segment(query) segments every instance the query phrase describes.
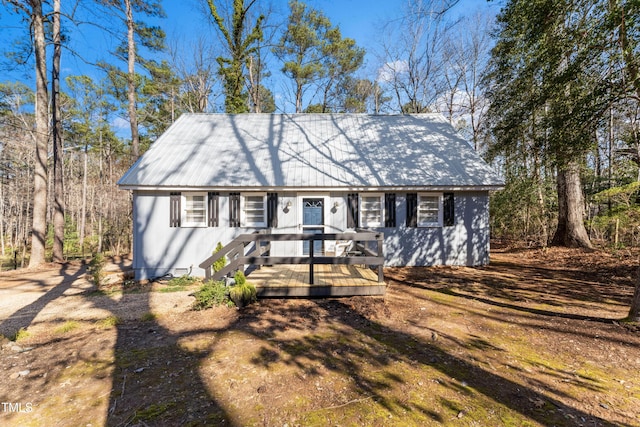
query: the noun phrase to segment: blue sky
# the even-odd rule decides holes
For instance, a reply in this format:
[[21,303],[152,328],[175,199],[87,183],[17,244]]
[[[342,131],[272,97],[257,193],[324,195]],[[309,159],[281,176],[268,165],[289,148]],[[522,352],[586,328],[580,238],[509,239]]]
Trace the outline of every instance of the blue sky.
[[[379,40],[380,29],[383,23],[400,15],[405,0],[378,1],[364,0],[308,0],[309,5],[324,12],[334,25],[340,25],[343,36],[355,39],[358,45],[366,49],[369,67],[374,66],[375,59],[373,53]],[[175,41],[184,47],[199,34],[211,39],[212,43],[218,43],[218,36],[213,29],[210,19],[203,11],[206,6],[204,0],[163,0],[162,3],[167,15],[166,19],[156,22],[166,30],[168,43]],[[112,61],[109,51],[113,46],[111,39],[104,31],[100,31],[89,25],[82,25],[79,30],[74,30],[70,35],[71,44],[78,54],[90,61],[106,60]],[[63,75],[72,75],[87,74],[97,79],[102,75],[95,68],[64,51],[62,61]],[[11,42],[19,35],[23,26],[17,18],[0,7],[0,30],[2,39],[6,42]],[[468,15],[478,10],[484,10],[494,14],[500,9],[497,1],[488,4],[486,0],[462,0],[454,11],[454,15]],[[32,69],[28,67],[21,69],[5,69],[1,71],[0,82],[21,80],[32,87]],[[288,13],[288,2],[284,0],[271,0],[274,10],[274,19],[284,19]],[[273,79],[277,79],[280,73],[278,69],[272,69]],[[63,7],[70,4],[70,1],[63,1]]]

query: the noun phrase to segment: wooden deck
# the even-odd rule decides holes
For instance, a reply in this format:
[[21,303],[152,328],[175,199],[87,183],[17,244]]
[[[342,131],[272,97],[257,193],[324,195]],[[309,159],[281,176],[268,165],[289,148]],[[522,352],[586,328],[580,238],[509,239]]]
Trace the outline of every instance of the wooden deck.
[[314,285],[309,285],[309,265],[277,265],[275,266],[264,266],[249,273],[247,279],[256,286],[258,297],[318,297],[368,295],[384,295],[387,284],[378,282],[377,272],[368,268],[352,265],[314,265]]

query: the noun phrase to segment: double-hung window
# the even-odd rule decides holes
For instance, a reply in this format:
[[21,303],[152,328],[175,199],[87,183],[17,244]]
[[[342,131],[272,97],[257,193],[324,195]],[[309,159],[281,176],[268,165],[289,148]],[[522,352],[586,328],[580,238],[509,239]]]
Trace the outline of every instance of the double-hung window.
[[243,217],[242,221],[242,225],[246,227],[267,227],[267,217],[266,200],[267,196],[266,193],[259,193],[255,194],[244,194],[242,198],[242,204],[241,208]]
[[371,194],[360,194],[360,204],[359,208],[360,214],[360,219],[359,223],[361,227],[384,227],[384,194],[378,193],[373,193]]
[[182,204],[183,208],[182,210],[181,225],[184,227],[207,227],[207,202],[208,198],[206,192],[190,193],[182,193]]
[[442,193],[419,193],[417,203],[417,227],[441,227],[443,224],[443,212]]

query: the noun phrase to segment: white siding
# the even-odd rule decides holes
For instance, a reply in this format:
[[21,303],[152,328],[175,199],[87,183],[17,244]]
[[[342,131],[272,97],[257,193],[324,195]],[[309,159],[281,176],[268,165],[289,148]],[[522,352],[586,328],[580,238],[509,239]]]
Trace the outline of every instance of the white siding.
[[[144,192],[136,191],[134,195],[134,256],[133,265],[137,279],[149,279],[169,273],[176,275],[191,269],[191,275],[204,276],[204,271],[197,266],[211,254],[218,242],[226,244],[239,234],[252,233],[255,229],[243,227],[233,228],[229,227],[228,193],[221,193],[219,200],[220,227],[169,227],[169,192]],[[406,199],[403,193],[397,193],[396,206],[397,227],[393,228],[379,228],[385,235],[385,262],[387,266],[454,265],[480,265],[488,263],[489,255],[488,192],[464,192],[455,194],[455,223],[454,227],[409,228],[405,226],[406,212]],[[278,228],[271,231],[275,233],[300,233],[301,229],[300,199],[320,193],[278,193]],[[346,192],[326,193],[325,228],[327,233],[346,231]],[[273,242],[271,255],[300,255],[301,242]],[[291,200],[291,208],[285,208]]]

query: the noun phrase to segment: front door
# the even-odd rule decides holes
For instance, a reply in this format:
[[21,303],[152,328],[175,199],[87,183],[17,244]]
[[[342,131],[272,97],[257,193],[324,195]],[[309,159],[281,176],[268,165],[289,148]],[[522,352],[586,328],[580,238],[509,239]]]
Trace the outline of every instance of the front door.
[[[302,198],[302,223],[303,233],[322,234],[324,231],[324,199],[315,197]],[[323,252],[323,241],[315,241],[314,248],[314,255],[321,255]],[[309,255],[309,241],[303,241],[303,255]]]

